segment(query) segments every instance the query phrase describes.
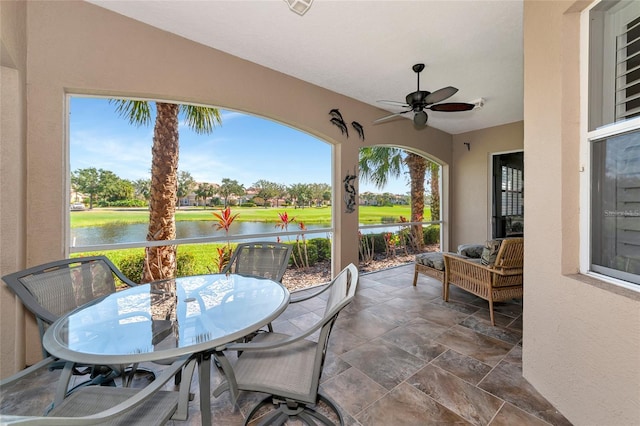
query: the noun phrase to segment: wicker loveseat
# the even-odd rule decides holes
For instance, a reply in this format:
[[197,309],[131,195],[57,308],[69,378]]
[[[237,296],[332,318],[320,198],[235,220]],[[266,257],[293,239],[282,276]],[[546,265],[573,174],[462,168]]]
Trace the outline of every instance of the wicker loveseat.
[[[445,268],[443,254],[442,252],[429,252],[419,254],[415,257],[414,264],[414,273],[413,286],[417,285],[419,273],[436,279],[441,282],[444,282],[444,275]],[[459,246],[457,252],[448,254],[479,262],[480,262],[482,252],[485,246],[481,244],[465,244]]]
[[493,303],[523,297],[523,238],[508,238],[506,239],[488,241],[483,252],[481,262],[463,258],[454,254],[443,253],[445,271],[443,285],[444,292],[443,299],[448,302],[449,292],[449,285],[454,285],[488,301],[492,326],[495,325]]

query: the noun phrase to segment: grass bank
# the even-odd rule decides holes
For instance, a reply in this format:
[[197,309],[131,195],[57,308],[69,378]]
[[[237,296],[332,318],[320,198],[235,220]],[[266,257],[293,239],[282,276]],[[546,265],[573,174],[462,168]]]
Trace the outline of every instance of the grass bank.
[[[290,218],[295,216],[296,222],[313,223],[329,223],[331,219],[331,207],[297,209],[290,207],[284,208],[232,207],[231,212],[240,214],[236,220],[240,222],[256,222],[275,223],[279,221],[278,213],[287,212]],[[100,226],[110,223],[132,224],[137,223],[147,223],[149,215],[147,209],[118,209],[94,208],[93,210],[75,211],[70,212],[71,228]],[[410,206],[359,206],[359,222],[365,224],[378,224],[393,221],[398,222],[401,215],[408,220],[410,216]],[[202,207],[194,208],[177,209],[176,216],[177,221],[216,221],[212,213],[221,210],[211,208],[203,209]],[[430,210],[425,207],[425,219],[430,217]]]

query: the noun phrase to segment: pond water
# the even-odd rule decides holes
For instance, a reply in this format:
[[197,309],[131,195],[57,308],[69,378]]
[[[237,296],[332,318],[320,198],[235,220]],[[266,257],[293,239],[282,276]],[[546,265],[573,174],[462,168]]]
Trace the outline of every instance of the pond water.
[[[71,228],[71,245],[76,247],[96,245],[140,242],[145,241],[148,228],[148,224],[127,224],[117,223],[96,227]],[[212,221],[178,221],[176,227],[177,239],[207,237],[225,237],[224,231],[217,231]],[[231,226],[229,235],[242,235],[272,233],[282,231],[273,223],[251,222],[234,222]],[[384,228],[365,229],[362,233],[374,233],[390,231],[397,231],[396,227]],[[305,226],[310,230],[332,227],[330,223],[324,224],[310,224]],[[276,236],[269,238],[264,237],[251,239],[235,240],[245,242],[260,240],[261,241],[276,241]],[[309,238],[325,237],[321,234],[311,234]],[[291,226],[290,231],[298,230],[296,226]],[[287,240],[286,236],[281,239]]]
[[[97,227],[71,228],[71,237],[72,245],[79,246],[126,243],[145,241],[148,229],[148,224],[127,224],[115,223]],[[206,237],[225,237],[224,231],[217,231],[212,221],[178,221],[176,225],[176,239]],[[273,223],[251,222],[236,222],[231,225],[229,235],[236,235],[271,233],[279,231]],[[316,224],[314,225],[306,225],[307,229],[329,228],[331,224]],[[262,241],[269,240],[276,241],[276,236],[272,238],[258,238]],[[290,231],[298,229],[291,226]],[[253,239],[241,240],[247,242]]]

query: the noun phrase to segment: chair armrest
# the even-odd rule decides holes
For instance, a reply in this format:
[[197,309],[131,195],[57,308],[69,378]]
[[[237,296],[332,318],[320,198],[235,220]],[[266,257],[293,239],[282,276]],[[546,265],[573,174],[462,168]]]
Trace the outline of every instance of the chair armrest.
[[[490,274],[494,272],[491,267],[460,256],[455,254],[443,254],[445,265],[445,276],[449,276],[452,274],[463,275],[470,274],[475,277],[481,275],[484,277],[490,277]],[[463,269],[466,273],[462,272]]]
[[452,254],[443,254],[445,261],[445,270],[449,264],[455,266],[456,263],[463,263],[469,267],[469,268],[487,271],[488,273],[500,275],[505,276],[518,274],[522,274],[522,268],[501,268],[494,265],[485,265],[463,257],[460,257],[460,255]]
[[271,334],[283,336],[281,340],[266,342],[252,342],[254,341],[247,342],[233,343],[217,348],[216,347],[216,352],[220,352],[224,350],[233,351],[240,351],[238,352],[257,350],[263,350],[279,348],[297,341],[302,340],[311,335],[316,331],[321,328],[324,323],[323,322],[319,322],[302,334],[294,336],[290,336],[285,334],[275,333],[271,333]]
[[10,385],[27,376],[30,375],[39,370],[46,367],[55,362],[59,359],[54,357],[50,356],[32,365],[7,378],[0,380],[0,388]]
[[331,289],[331,284],[327,284],[329,285],[323,285],[323,286],[320,290],[313,292],[309,294],[301,295],[297,297],[293,297],[293,293],[289,303],[296,303],[311,299],[323,293],[329,289],[330,287]]
[[[163,370],[161,374],[150,384],[125,401],[114,406],[108,409],[93,415],[78,417],[60,417],[18,416],[2,415],[2,424],[17,424],[40,425],[65,426],[97,424],[113,419],[135,408],[157,392],[189,362],[195,362],[195,359],[188,355],[178,358],[167,368]],[[46,364],[38,366],[41,368]],[[69,397],[73,398],[73,394]]]

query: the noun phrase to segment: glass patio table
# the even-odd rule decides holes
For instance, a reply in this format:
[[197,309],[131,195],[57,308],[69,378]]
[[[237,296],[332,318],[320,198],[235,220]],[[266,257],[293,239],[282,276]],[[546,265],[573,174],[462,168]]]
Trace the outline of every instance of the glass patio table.
[[158,281],[129,288],[96,300],[63,316],[48,329],[43,338],[43,345],[50,354],[65,360],[87,364],[108,365],[125,365],[149,361],[160,361],[188,354],[194,354],[199,364],[200,401],[202,424],[211,424],[210,396],[210,358],[213,350],[223,348],[225,344],[238,340],[268,324],[284,311],[289,302],[289,292],[282,284],[268,279],[237,274],[210,274]]

